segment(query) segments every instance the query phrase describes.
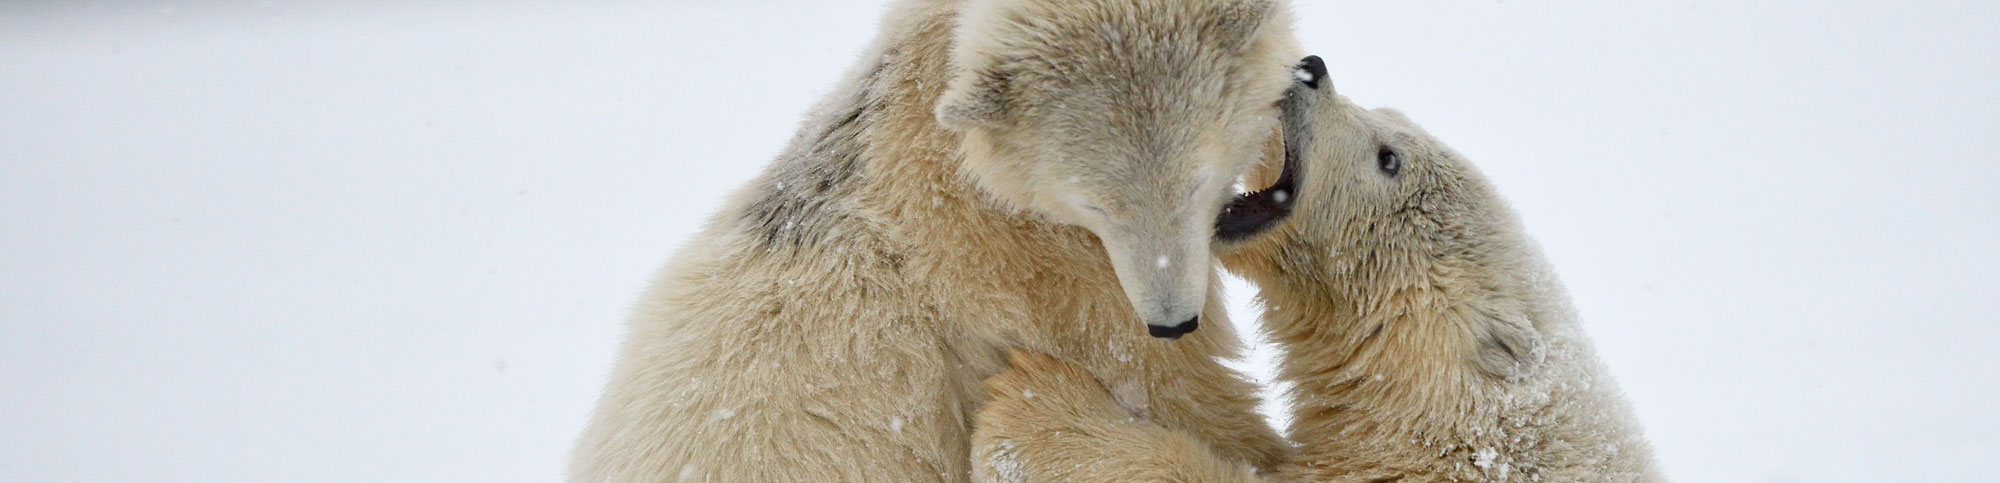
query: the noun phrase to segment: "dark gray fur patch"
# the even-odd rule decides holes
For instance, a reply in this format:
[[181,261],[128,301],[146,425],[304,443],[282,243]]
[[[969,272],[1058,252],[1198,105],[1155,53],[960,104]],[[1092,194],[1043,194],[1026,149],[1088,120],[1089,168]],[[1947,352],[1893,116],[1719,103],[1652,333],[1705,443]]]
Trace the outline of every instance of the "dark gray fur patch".
[[766,248],[796,248],[818,244],[842,225],[856,223],[844,203],[863,164],[861,138],[868,112],[860,94],[848,104],[825,118],[823,122],[808,124],[756,182],[763,193],[744,207],[741,214],[745,227],[763,241]]

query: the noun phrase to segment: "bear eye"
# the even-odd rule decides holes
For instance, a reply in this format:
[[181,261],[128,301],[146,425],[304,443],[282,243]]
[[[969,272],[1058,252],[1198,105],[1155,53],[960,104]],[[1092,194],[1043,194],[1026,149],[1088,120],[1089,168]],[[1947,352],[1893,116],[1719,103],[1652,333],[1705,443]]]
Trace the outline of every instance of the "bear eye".
[[1392,177],[1396,176],[1399,172],[1401,164],[1400,156],[1394,151],[1385,146],[1379,149],[1377,157],[1378,167],[1385,174]]

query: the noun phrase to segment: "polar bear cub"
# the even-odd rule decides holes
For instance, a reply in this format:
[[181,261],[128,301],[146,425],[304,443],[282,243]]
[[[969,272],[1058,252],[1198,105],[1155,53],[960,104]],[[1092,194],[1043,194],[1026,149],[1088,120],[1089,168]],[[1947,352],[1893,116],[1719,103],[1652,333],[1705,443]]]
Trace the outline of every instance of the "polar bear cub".
[[[1660,481],[1650,449],[1615,385],[1592,352],[1560,285],[1501,197],[1472,165],[1394,110],[1361,108],[1333,91],[1322,60],[1309,57],[1284,103],[1287,155],[1283,168],[1256,176],[1274,185],[1250,197],[1267,201],[1240,209],[1278,211],[1267,223],[1238,229],[1225,265],[1259,285],[1265,328],[1284,349],[1279,378],[1294,384],[1290,436],[1300,448],[1293,460],[1268,476],[1277,481]],[[1179,481],[1257,481],[1247,468],[1215,458],[1193,440],[1126,413],[1086,370],[1044,356],[1015,354],[1014,369],[988,380],[989,403],[976,417],[974,473],[990,480],[1122,481],[1136,475]]]
[[572,454],[570,481],[964,481],[970,471],[970,416],[983,401],[980,381],[1006,368],[1005,350],[1019,348],[1064,355],[1145,404],[1154,422],[1195,435],[1217,454],[1270,469],[1290,450],[1255,411],[1255,387],[1218,362],[1240,347],[1212,293],[1211,225],[1233,192],[1230,186],[1272,142],[1297,49],[1282,0],[898,0],[888,8],[876,39],[759,177],[739,188],[661,271],[632,312],[616,364]]

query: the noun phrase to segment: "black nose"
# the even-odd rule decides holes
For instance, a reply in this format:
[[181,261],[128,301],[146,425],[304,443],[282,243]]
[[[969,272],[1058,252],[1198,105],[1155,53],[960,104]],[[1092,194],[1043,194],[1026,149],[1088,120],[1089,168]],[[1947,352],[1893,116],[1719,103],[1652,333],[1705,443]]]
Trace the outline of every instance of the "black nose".
[[1323,80],[1329,76],[1329,72],[1323,59],[1318,56],[1314,55],[1303,58],[1298,67],[1300,74],[1297,78],[1311,88],[1317,89]]
[[1171,340],[1176,340],[1184,335],[1192,332],[1198,329],[1200,316],[1196,316],[1186,321],[1172,327],[1153,325],[1148,325],[1149,334],[1154,337]]

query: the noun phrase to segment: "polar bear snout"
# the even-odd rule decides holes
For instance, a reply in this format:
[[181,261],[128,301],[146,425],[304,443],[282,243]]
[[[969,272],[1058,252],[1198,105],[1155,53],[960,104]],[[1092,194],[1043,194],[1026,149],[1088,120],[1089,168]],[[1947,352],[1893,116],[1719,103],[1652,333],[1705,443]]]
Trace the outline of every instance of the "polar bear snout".
[[1205,307],[1210,273],[1212,269],[1206,225],[1170,219],[1173,210],[1166,210],[1161,216],[1143,217],[1161,221],[1148,229],[1106,229],[1099,232],[1121,289],[1125,292],[1138,322],[1146,326],[1148,334],[1159,338],[1176,339],[1196,330]]
[[1152,337],[1170,340],[1176,340],[1189,333],[1193,332],[1199,328],[1199,322],[1200,318],[1198,315],[1174,326],[1148,325],[1148,332]]

